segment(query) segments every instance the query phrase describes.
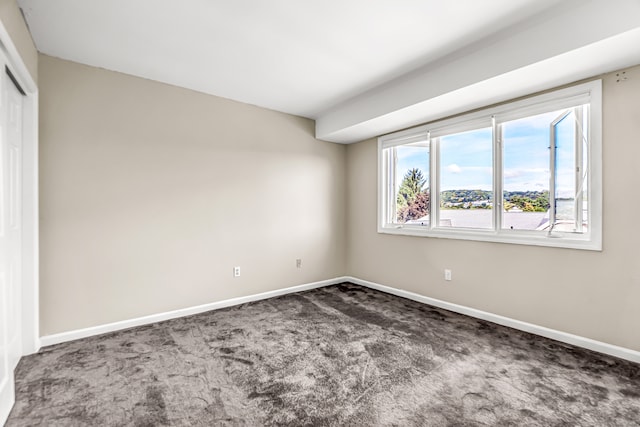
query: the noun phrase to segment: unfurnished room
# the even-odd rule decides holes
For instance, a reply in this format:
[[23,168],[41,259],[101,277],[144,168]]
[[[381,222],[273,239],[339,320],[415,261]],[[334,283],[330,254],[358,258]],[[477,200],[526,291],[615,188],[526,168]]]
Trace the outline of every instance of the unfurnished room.
[[0,0],[0,426],[640,426],[640,230],[638,226],[640,171],[640,0],[271,0]]

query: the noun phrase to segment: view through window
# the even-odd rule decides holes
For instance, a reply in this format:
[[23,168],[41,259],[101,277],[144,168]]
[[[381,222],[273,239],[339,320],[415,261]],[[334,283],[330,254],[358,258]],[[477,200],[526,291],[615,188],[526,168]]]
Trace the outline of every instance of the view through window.
[[493,165],[492,132],[491,127],[448,135],[439,138],[440,162],[440,191],[439,206],[440,210],[439,221],[440,226],[470,228],[491,228],[493,223],[492,215],[493,203]]
[[452,237],[451,233],[482,239],[482,231],[498,236],[495,240],[540,244],[530,240],[536,236],[545,238],[554,237],[592,242],[594,236],[590,234],[593,211],[601,208],[591,204],[592,180],[600,178],[589,168],[600,168],[600,158],[590,158],[595,143],[589,131],[593,123],[592,104],[600,99],[590,90],[578,96],[574,94],[542,97],[542,101],[536,98],[502,106],[496,109],[429,125],[381,138],[379,143],[383,186],[381,197],[385,210],[381,229],[401,230],[405,235],[415,228],[428,235]]

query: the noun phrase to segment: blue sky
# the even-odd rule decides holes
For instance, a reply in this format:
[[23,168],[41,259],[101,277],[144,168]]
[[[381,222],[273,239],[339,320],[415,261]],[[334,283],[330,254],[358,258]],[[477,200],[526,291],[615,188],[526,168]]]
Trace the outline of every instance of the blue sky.
[[[503,156],[504,166],[504,189],[508,191],[549,190],[549,124],[560,115],[560,111],[548,113],[509,122],[503,124],[504,146]],[[471,189],[492,190],[492,152],[491,129],[486,128],[443,137],[440,145],[441,169],[440,181],[441,190],[462,189]],[[573,162],[573,113],[558,126],[559,134],[558,166],[559,170],[557,187],[559,195],[563,197],[572,196],[574,191]],[[429,155],[427,147],[404,147],[398,147],[398,185],[407,169],[418,167],[428,176]]]

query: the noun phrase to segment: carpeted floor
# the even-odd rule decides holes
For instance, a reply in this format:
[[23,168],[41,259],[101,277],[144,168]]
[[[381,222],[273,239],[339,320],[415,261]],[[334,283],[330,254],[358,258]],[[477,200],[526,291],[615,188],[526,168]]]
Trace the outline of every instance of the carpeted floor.
[[189,426],[258,426],[262,425],[365,426],[563,426],[640,426],[640,366],[394,296],[350,284],[341,284],[44,348],[40,353],[22,359],[17,370],[16,403],[6,426]]

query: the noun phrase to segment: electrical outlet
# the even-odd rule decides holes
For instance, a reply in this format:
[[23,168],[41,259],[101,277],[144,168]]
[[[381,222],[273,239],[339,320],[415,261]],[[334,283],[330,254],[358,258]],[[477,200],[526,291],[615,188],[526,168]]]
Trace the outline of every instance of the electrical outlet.
[[445,269],[444,272],[444,279],[447,281],[451,281],[452,279],[452,271],[449,269]]
[[234,277],[240,277],[241,273],[240,267],[239,266],[235,266],[237,267],[234,267],[233,272]]
[[296,259],[296,266],[297,268],[301,268],[302,264],[302,259]]

